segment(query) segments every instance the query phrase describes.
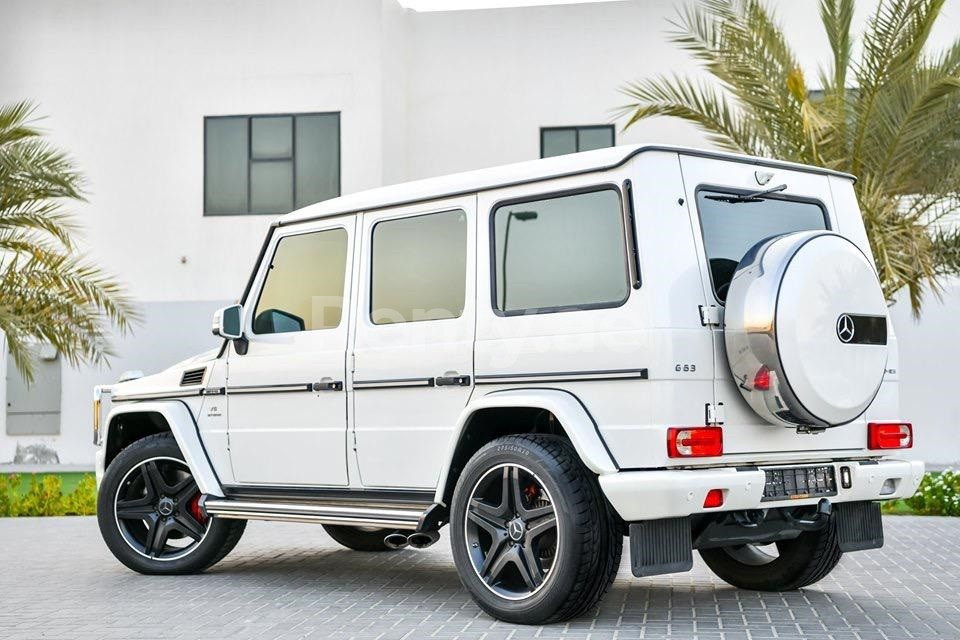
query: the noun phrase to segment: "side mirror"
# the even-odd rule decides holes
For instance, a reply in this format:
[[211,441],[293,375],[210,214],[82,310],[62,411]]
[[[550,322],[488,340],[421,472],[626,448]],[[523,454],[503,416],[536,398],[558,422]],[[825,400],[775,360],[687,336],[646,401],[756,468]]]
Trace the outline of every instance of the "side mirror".
[[214,313],[212,325],[212,333],[216,336],[229,340],[235,340],[240,339],[243,335],[243,310],[242,306],[238,304],[222,308]]

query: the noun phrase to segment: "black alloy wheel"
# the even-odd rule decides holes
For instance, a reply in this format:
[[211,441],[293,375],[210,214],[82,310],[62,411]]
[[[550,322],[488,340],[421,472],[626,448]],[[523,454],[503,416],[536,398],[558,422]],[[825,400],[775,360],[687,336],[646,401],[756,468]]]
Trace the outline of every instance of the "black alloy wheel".
[[200,505],[201,491],[172,434],[161,433],[138,440],[119,452],[107,467],[99,487],[97,518],[103,540],[116,558],[129,568],[140,573],[174,575],[195,573],[206,569],[225,557],[239,543],[247,521],[206,516]]
[[144,460],[129,470],[119,484],[114,502],[117,525],[124,539],[132,549],[148,558],[163,561],[179,559],[194,551],[203,540],[209,530],[210,520],[199,508],[200,490],[184,461],[169,457],[156,457]]
[[541,588],[548,578],[560,543],[556,512],[553,501],[544,485],[529,469],[517,464],[503,464],[489,470],[476,484],[469,499],[465,524],[465,534],[474,570],[486,586],[498,596],[509,599],[528,598]]
[[569,619],[593,610],[615,577],[620,561],[623,538],[619,522],[602,494],[596,475],[586,468],[569,441],[559,436],[540,434],[502,436],[481,447],[466,464],[457,481],[451,504],[450,527],[451,548],[461,581],[480,608],[492,616],[510,623],[541,624]]

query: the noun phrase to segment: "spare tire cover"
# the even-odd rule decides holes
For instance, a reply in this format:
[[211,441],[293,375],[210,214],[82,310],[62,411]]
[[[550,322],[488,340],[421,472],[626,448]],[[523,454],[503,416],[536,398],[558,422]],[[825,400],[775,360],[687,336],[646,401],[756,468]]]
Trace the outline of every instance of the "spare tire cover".
[[885,373],[887,357],[887,310],[882,290],[872,263],[856,245],[840,235],[824,231],[805,231],[769,238],[755,245],[740,262],[729,287],[724,318],[724,333],[728,361],[743,396],[758,414],[774,425],[824,428],[848,423],[860,416],[876,396]]

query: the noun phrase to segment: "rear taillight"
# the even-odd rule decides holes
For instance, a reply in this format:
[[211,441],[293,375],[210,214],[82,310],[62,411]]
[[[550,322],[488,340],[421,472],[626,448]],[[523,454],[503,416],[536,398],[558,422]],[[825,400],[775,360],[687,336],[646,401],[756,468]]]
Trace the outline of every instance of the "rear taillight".
[[723,455],[723,436],[721,427],[674,427],[667,430],[667,442],[668,456],[672,458],[693,457],[710,457]]
[[724,502],[724,497],[723,490],[719,489],[710,489],[706,495],[703,505],[704,508],[716,508],[722,506]]
[[897,449],[911,448],[913,443],[912,425],[908,423],[880,423],[870,422],[868,426],[868,448],[872,450]]
[[755,375],[753,383],[753,387],[755,390],[766,391],[770,389],[771,381],[770,371],[766,366],[762,366]]

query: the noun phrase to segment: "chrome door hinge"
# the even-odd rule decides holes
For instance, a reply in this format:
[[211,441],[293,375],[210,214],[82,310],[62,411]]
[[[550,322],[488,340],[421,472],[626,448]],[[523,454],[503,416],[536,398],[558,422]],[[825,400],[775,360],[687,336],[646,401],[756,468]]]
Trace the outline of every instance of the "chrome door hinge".
[[722,402],[714,404],[710,403],[706,404],[705,416],[706,426],[719,426],[724,424],[725,420],[725,415],[724,406]]
[[714,325],[719,326],[722,322],[722,312],[721,308],[714,305],[705,306],[701,305],[699,306],[701,325],[708,326]]
[[350,353],[349,360],[349,370],[351,373],[355,372],[356,368],[356,358],[355,353]]

